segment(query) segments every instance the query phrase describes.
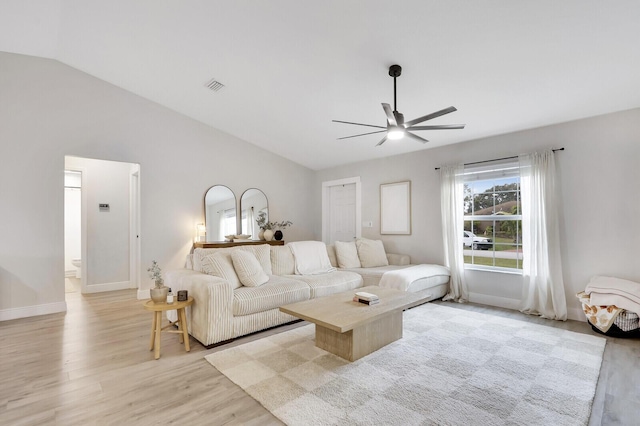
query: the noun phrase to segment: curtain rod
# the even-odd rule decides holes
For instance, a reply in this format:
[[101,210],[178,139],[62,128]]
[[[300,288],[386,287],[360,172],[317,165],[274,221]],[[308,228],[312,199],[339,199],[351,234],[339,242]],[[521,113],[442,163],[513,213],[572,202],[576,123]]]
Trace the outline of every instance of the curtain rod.
[[[464,163],[464,166],[480,164],[489,162],[505,160],[512,159],[516,159],[519,157],[517,156],[512,156],[508,157],[505,157],[496,159],[480,161],[467,163]],[[564,147],[556,149],[552,149],[553,152],[560,151],[564,151],[565,149]],[[435,170],[440,170],[440,167],[436,167]]]

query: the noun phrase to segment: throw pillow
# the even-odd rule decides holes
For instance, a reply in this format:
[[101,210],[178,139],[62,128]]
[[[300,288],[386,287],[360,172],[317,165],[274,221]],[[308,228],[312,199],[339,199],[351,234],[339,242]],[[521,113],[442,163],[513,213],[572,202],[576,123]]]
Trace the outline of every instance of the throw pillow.
[[382,266],[386,266],[389,264],[383,244],[381,240],[371,240],[362,238],[356,241],[356,246],[358,255],[361,265],[365,268]]
[[231,286],[234,289],[242,287],[242,285],[237,275],[233,265],[230,252],[219,250],[202,258],[201,262],[202,272],[225,279]]
[[235,270],[242,285],[249,287],[257,287],[268,282],[269,278],[262,267],[255,255],[247,251],[239,250],[233,250],[231,256]]
[[335,244],[336,255],[338,267],[343,268],[361,268],[361,263],[355,242],[344,242],[336,241]]
[[284,246],[271,246],[271,263],[273,275],[291,275],[295,274],[295,261],[289,245]]
[[233,251],[240,250],[246,251],[253,254],[259,262],[264,272],[268,275],[272,275],[271,254],[270,245],[266,244],[259,244],[261,245],[256,245],[240,246],[229,249]]

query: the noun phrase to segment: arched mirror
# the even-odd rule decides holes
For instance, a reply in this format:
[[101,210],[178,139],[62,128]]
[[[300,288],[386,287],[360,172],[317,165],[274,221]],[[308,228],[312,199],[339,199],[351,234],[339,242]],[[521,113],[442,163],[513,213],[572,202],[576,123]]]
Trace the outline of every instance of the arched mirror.
[[235,235],[237,232],[236,198],[233,192],[227,187],[223,185],[214,185],[206,193],[204,199],[205,211],[206,241],[224,241],[226,235]]
[[266,195],[259,189],[252,188],[247,190],[242,194],[240,204],[241,212],[242,234],[246,234],[251,235],[251,240],[258,240],[260,228],[256,221],[263,211],[268,222],[268,203]]

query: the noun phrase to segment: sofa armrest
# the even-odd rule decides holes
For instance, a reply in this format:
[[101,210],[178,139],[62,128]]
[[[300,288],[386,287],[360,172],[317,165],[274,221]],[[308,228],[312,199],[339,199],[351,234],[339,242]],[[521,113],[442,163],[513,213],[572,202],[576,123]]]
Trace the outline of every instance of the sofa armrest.
[[389,264],[392,265],[400,266],[409,265],[410,263],[410,256],[405,254],[400,254],[388,253],[386,254]]
[[233,317],[232,312],[233,290],[230,284],[222,278],[187,269],[180,269],[166,272],[166,284],[175,293],[179,290],[187,290],[194,301],[193,305],[188,310],[188,329],[190,334],[205,346],[233,338]]

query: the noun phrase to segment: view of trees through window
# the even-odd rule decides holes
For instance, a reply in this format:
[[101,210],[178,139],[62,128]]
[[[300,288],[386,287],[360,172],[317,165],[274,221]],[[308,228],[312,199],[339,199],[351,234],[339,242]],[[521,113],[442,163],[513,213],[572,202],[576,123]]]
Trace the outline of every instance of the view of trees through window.
[[499,268],[522,269],[522,225],[520,191],[520,181],[519,176],[512,176],[483,179],[481,174],[469,173],[464,186],[464,234],[463,239],[465,264],[468,264]]

